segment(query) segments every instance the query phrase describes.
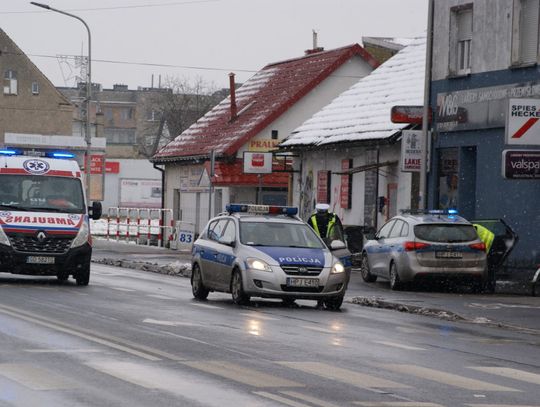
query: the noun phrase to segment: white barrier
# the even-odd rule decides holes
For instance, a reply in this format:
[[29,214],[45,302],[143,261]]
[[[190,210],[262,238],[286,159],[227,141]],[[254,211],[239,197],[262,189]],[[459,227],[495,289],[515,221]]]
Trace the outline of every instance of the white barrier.
[[175,235],[176,249],[182,251],[187,252],[191,252],[194,240],[195,240],[195,224],[190,222],[178,221],[176,223]]
[[175,234],[173,214],[171,209],[148,208],[109,207],[107,214],[106,238],[109,240],[114,237],[117,242],[121,239],[134,242],[140,245],[144,238],[146,245],[150,245],[154,237],[156,238],[158,247],[163,247],[164,238],[169,241],[169,246]]

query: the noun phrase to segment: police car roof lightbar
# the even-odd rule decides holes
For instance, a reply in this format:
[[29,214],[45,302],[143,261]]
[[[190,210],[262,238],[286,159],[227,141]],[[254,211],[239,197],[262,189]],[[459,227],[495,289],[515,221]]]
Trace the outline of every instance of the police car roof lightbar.
[[281,215],[293,216],[297,215],[298,211],[298,207],[292,207],[269,205],[240,204],[229,204],[225,206],[228,213],[240,213],[263,214]]
[[416,214],[421,215],[419,214],[434,215],[457,215],[458,213],[457,209],[402,209],[401,212],[403,214],[412,214],[412,215]]

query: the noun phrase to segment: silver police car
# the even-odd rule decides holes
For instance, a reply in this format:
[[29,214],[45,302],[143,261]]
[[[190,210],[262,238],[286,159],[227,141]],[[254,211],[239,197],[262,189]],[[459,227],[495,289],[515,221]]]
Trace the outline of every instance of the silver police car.
[[227,208],[227,212],[210,220],[201,235],[194,243],[192,254],[192,275],[191,280],[193,296],[197,299],[204,300],[211,291],[231,292],[233,301],[237,304],[247,304],[252,296],[271,298],[280,298],[289,303],[297,299],[309,299],[321,301],[326,308],[336,310],[341,307],[350,275],[350,255],[342,241],[332,241],[330,250],[314,231],[297,216],[297,208],[260,205],[230,204]]
[[365,282],[374,282],[379,277],[389,279],[391,289],[396,290],[403,288],[406,283],[411,283],[421,279],[465,279],[471,281],[473,290],[481,291],[487,279],[487,266],[485,245],[479,238],[473,225],[453,211],[421,211],[406,213],[392,218],[382,226],[373,239],[367,241],[363,248],[361,260],[361,273]]

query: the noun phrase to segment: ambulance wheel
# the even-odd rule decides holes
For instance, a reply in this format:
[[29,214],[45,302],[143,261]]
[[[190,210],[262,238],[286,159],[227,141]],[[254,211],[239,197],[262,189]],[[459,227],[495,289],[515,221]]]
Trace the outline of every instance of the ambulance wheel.
[[341,295],[339,296],[330,298],[323,301],[326,309],[335,311],[339,310],[343,302],[344,297],[345,296]]
[[248,304],[250,300],[250,296],[245,293],[243,286],[242,278],[240,270],[236,269],[233,272],[231,283],[231,291],[233,302],[238,305],[244,305]]
[[361,264],[361,275],[364,281],[367,282],[374,282],[377,280],[377,276],[372,274],[370,271],[369,263],[368,258],[366,253],[362,253]]
[[77,285],[82,286],[86,286],[89,284],[90,276],[90,263],[83,265],[81,269],[75,274],[75,278]]
[[195,299],[200,300],[206,300],[210,291],[204,286],[201,273],[200,268],[198,264],[194,264],[192,270],[191,284],[192,286],[192,293]]
[[57,275],[57,280],[61,283],[65,283],[69,278],[69,273],[62,272],[58,274]]

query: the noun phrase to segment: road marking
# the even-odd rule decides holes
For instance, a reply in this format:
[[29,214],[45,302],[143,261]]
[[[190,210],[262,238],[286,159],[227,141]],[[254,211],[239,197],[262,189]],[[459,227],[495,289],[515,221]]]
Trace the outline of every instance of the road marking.
[[72,354],[79,353],[101,353],[104,351],[97,349],[26,349],[23,351],[30,353],[64,353],[69,354],[74,353]]
[[516,380],[540,385],[540,374],[531,373],[516,369],[511,368],[499,367],[468,367],[471,369],[492,374],[497,375]]
[[159,294],[148,294],[145,296],[158,299],[169,300],[176,300],[176,298],[171,297]]
[[393,342],[385,341],[373,341],[376,343],[398,348],[408,350],[417,350],[422,351],[426,350],[425,348],[415,347]]
[[312,374],[329,379],[339,381],[343,383],[352,385],[361,388],[409,388],[409,386],[399,383],[384,379],[358,372],[332,366],[327,364],[315,362],[276,362],[282,365],[286,366],[290,368]]
[[444,407],[443,405],[434,403],[426,402],[354,402],[352,403],[365,407]]
[[24,386],[33,390],[59,390],[72,389],[77,387],[72,382],[65,378],[50,371],[27,364],[20,364],[7,363],[3,364],[0,364],[0,375],[1,375]]
[[252,393],[268,399],[279,402],[286,405],[293,407],[310,407],[310,406],[302,403],[296,402],[296,401],[285,398],[278,395],[266,392],[254,392]]
[[[130,289],[122,287],[115,287],[109,286],[107,287],[111,289],[113,290],[125,292],[134,292],[138,290],[132,289]],[[108,286],[104,286],[106,287]]]
[[302,384],[286,379],[279,378],[269,374],[264,373],[239,365],[223,361],[202,361],[180,362],[183,364],[202,371],[226,378],[233,381],[238,382],[255,387],[305,387]]
[[222,307],[205,304],[198,303],[192,302],[191,301],[190,305],[203,308],[214,309],[225,309]]
[[97,335],[92,331],[77,327],[76,328],[56,320],[44,317],[3,305],[0,305],[0,312],[14,317],[23,320],[74,336],[118,350],[152,361],[158,361],[162,357],[168,359],[177,361],[184,360],[176,355],[156,349],[104,334]]
[[202,326],[202,324],[198,323],[189,322],[181,321],[172,321],[156,320],[148,318],[143,320],[143,323],[166,326],[193,326],[191,327],[198,326]]
[[486,391],[495,391],[520,392],[520,390],[498,385],[453,374],[419,366],[413,365],[385,364],[380,365],[380,367],[399,373],[406,374],[441,383],[447,385],[469,390]]
[[305,401],[306,401],[317,406],[324,407],[341,407],[337,405],[332,403],[331,403],[300,393],[293,391],[280,391],[280,393]]

